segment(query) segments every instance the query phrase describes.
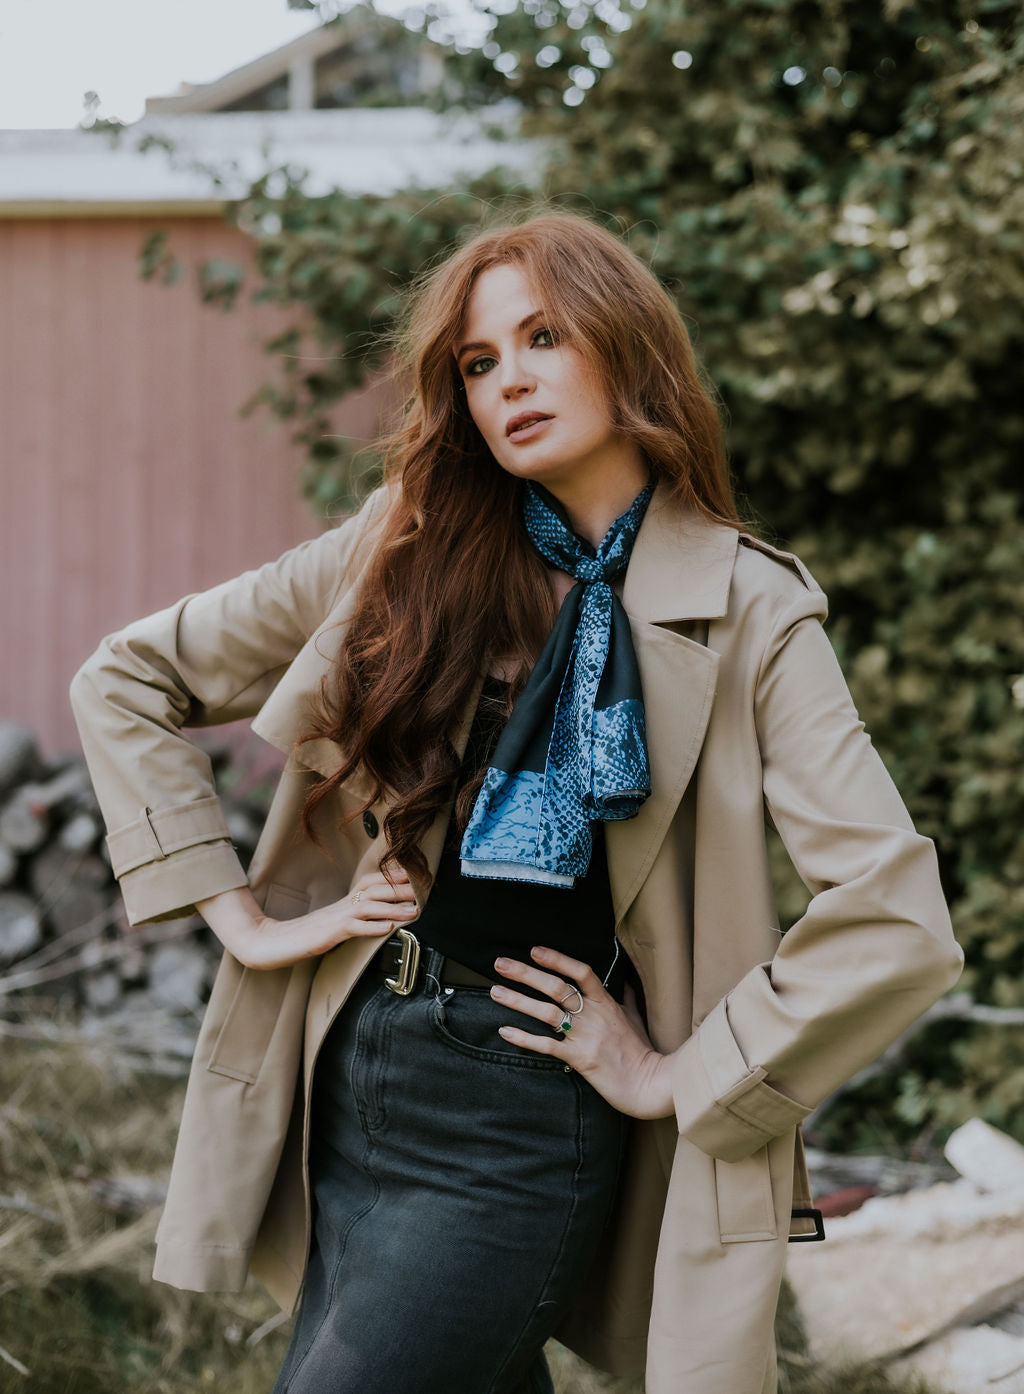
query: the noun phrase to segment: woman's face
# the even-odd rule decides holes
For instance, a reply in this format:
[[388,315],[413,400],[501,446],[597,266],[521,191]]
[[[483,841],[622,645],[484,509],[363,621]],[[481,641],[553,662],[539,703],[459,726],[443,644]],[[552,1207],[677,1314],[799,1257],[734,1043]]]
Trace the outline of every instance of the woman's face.
[[637,448],[612,428],[609,403],[601,386],[578,351],[568,343],[559,343],[544,322],[527,280],[518,268],[505,263],[480,273],[471,292],[462,329],[453,348],[471,416],[500,467],[519,477],[538,481],[560,496],[579,494],[581,484],[590,492],[606,476],[621,489],[624,466],[633,462]]

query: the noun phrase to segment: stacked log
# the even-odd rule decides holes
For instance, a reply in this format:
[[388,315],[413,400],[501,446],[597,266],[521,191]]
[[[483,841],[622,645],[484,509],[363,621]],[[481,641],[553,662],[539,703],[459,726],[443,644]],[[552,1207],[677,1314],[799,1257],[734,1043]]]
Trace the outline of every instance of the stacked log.
[[[129,926],[107,851],[104,825],[84,760],[79,753],[46,760],[41,755],[30,727],[0,720],[0,1024],[28,1011],[64,1007],[83,1023],[99,1016],[114,1030],[114,1017],[142,1021],[153,1013],[174,1014],[197,1026],[223,948],[198,914],[137,928]],[[266,812],[266,789],[251,795],[222,793],[226,819],[242,864],[247,868]],[[202,741],[219,787],[231,765],[231,748],[207,739]]]

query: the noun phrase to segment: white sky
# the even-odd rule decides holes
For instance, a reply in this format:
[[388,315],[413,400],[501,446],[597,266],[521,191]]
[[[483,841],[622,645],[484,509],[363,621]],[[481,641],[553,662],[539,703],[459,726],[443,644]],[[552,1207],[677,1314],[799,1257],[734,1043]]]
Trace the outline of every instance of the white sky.
[[142,117],[146,96],[173,95],[181,82],[208,82],[317,26],[315,12],[288,10],[286,0],[0,0],[0,129],[76,127],[86,113],[83,94],[91,89],[99,95],[98,117],[129,122]]

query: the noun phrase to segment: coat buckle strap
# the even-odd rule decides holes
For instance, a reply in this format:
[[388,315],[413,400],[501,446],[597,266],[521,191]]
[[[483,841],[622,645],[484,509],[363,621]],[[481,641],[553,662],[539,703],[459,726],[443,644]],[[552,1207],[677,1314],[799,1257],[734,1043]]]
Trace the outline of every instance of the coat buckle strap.
[[815,1228],[814,1232],[806,1234],[791,1234],[788,1239],[789,1243],[802,1242],[817,1242],[824,1241],[826,1237],[823,1220],[823,1215],[820,1209],[809,1207],[792,1208],[791,1214],[793,1218],[802,1219],[813,1219]]

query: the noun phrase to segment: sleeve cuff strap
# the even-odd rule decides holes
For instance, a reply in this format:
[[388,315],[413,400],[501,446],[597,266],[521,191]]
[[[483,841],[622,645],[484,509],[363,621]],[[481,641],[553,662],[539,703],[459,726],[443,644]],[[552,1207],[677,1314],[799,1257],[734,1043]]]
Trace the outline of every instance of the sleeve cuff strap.
[[212,794],[201,799],[157,810],[144,806],[135,821],[112,832],[106,837],[113,872],[116,878],[150,862],[161,861],[176,852],[201,843],[231,838],[219,797]]
[[812,1111],[765,1084],[765,1068],[748,1066],[729,1027],[726,1003],[723,998],[679,1052],[673,1091],[679,1131],[709,1155],[728,1161],[741,1160],[801,1121]]
[[184,851],[172,858],[151,862],[125,874],[119,883],[129,924],[133,926],[181,917],[194,912],[196,902],[228,890],[248,886],[248,879],[231,842],[221,841],[203,844]]

